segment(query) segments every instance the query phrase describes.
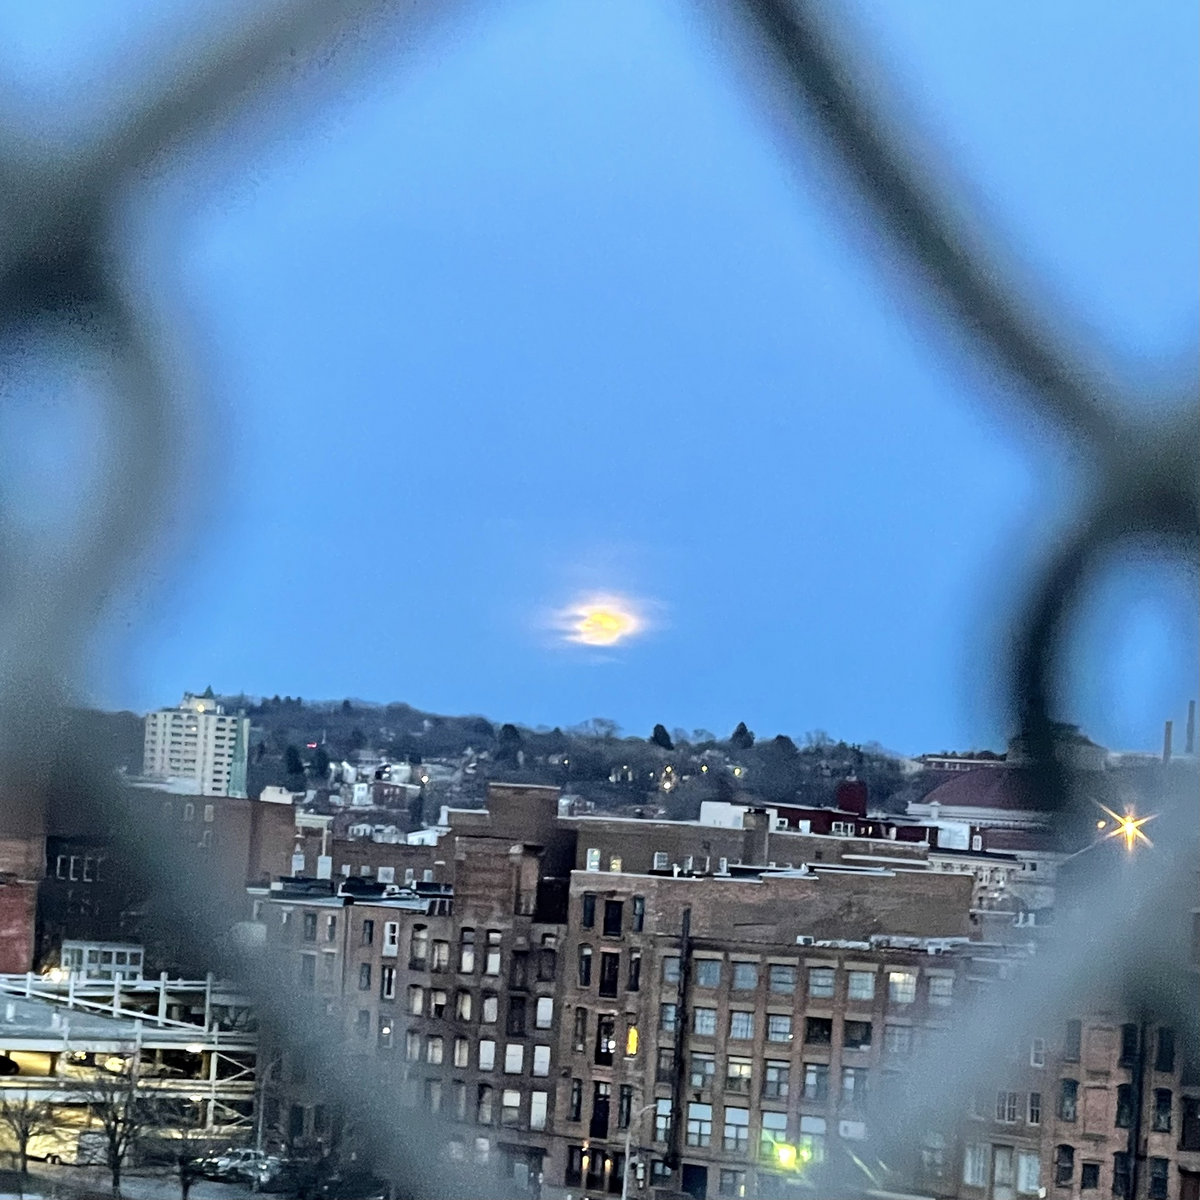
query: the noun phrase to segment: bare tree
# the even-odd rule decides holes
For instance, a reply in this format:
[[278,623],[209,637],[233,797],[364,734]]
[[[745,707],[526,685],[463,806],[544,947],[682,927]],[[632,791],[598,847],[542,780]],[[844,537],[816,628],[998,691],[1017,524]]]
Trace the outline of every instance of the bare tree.
[[165,1097],[156,1102],[153,1108],[154,1125],[168,1133],[170,1144],[170,1163],[180,1187],[180,1200],[188,1200],[192,1186],[201,1177],[200,1164],[207,1141],[204,1130],[197,1120],[198,1115],[195,1103],[187,1098]]
[[16,1144],[15,1154],[18,1161],[20,1175],[19,1188],[22,1196],[28,1173],[28,1155],[29,1143],[35,1136],[53,1132],[56,1127],[55,1113],[52,1105],[43,1100],[35,1100],[26,1093],[18,1096],[0,1098],[0,1124],[11,1133]]
[[120,1074],[100,1074],[81,1085],[77,1094],[90,1108],[104,1138],[105,1162],[110,1173],[114,1200],[120,1200],[122,1171],[128,1157],[147,1127],[153,1123],[153,1113],[138,1092],[136,1073],[131,1070]]

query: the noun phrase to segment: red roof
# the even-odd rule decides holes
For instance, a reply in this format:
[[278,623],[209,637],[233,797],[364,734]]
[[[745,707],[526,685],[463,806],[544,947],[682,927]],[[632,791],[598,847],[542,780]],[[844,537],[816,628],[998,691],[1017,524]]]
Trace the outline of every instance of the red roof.
[[921,803],[928,804],[937,803],[945,807],[997,809],[1013,811],[1048,811],[1054,807],[1035,787],[1034,773],[1020,768],[989,767],[958,773],[926,794]]

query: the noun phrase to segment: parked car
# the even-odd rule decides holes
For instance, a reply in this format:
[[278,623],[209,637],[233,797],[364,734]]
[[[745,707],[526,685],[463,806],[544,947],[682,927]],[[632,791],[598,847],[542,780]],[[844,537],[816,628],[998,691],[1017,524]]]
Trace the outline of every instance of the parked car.
[[390,1188],[387,1182],[367,1172],[359,1171],[336,1172],[328,1177],[319,1187],[316,1194],[323,1200],[390,1200]]
[[199,1172],[205,1178],[216,1181],[253,1180],[262,1169],[264,1164],[270,1157],[265,1152],[250,1148],[235,1148],[231,1147],[220,1154],[201,1160],[199,1164]]
[[28,1158],[55,1164],[79,1166],[104,1164],[107,1159],[108,1144],[104,1133],[96,1131],[81,1131],[77,1128],[63,1127],[43,1133],[34,1134],[28,1141]]

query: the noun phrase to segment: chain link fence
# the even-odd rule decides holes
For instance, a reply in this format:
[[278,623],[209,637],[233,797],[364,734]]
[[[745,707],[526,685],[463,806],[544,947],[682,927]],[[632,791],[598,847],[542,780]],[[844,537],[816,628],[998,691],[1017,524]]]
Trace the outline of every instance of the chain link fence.
[[[316,82],[343,85],[383,29],[418,46],[431,14],[419,5],[345,0],[337,4],[288,4],[174,48],[89,141],[58,152],[24,144],[11,127],[0,142],[4,239],[0,244],[0,351],[10,386],[16,361],[29,337],[51,336],[72,355],[100,355],[109,366],[101,479],[66,551],[48,563],[0,512],[3,648],[0,664],[0,726],[5,728],[3,818],[13,833],[38,827],[40,804],[65,780],[170,889],[180,936],[218,940],[232,921],[202,870],[172,847],[153,842],[118,802],[115,786],[90,772],[86,751],[73,760],[49,752],[97,611],[124,573],[137,570],[148,514],[168,511],[186,462],[180,439],[190,371],[126,286],[119,229],[123,203],[152,164],[249,106],[261,105],[306,62],[325,60]],[[744,69],[787,108],[788,148],[799,149],[815,131],[826,143],[842,178],[906,257],[911,273],[951,329],[1013,380],[1029,411],[1062,429],[1086,470],[1077,510],[1053,559],[1023,597],[1010,597],[1022,614],[1007,677],[1012,711],[1038,762],[1044,807],[1069,823],[1088,811],[1087,788],[1053,752],[1052,699],[1062,672],[1064,641],[1087,602],[1087,587],[1110,555],[1139,540],[1195,563],[1200,497],[1197,486],[1195,388],[1152,416],[1095,364],[1102,359],[996,237],[950,203],[951,182],[917,158],[894,113],[874,112],[858,82],[865,69],[828,26],[827,6],[783,0],[726,0],[718,14],[738,26]],[[1161,816],[1155,872],[1094,879],[1076,931],[1059,938],[1060,955],[1038,972],[1039,992],[999,990],[947,1033],[935,1074],[911,1080],[877,1152],[917,1135],[965,1097],[980,1066],[1046,1014],[1069,1010],[1075,990],[1104,962],[1132,1005],[1187,1028],[1197,1012],[1194,985],[1180,951],[1190,934],[1168,918],[1195,889],[1195,808],[1184,796]],[[437,1119],[408,1108],[398,1131],[395,1080],[351,1074],[340,1052],[340,1032],[295,1003],[291,984],[259,961],[232,964],[269,1024],[299,1043],[370,1139],[376,1163],[415,1196],[482,1195],[492,1185],[442,1160]],[[862,1190],[861,1177],[829,1181],[835,1192]]]

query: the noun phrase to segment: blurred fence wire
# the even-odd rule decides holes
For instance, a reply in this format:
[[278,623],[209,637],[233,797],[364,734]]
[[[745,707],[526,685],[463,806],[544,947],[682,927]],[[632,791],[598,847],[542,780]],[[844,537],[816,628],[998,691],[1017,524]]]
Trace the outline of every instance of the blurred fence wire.
[[[295,3],[206,29],[201,41],[173,47],[124,98],[124,107],[87,142],[58,152],[26,145],[11,126],[1,137],[0,382],[8,392],[16,341],[43,326],[65,336],[82,355],[102,346],[112,357],[103,480],[66,557],[43,565],[0,512],[0,629],[3,637],[0,718],[6,730],[4,818],[13,829],[31,822],[47,777],[48,737],[102,600],[134,561],[147,515],[168,508],[179,473],[176,365],[124,283],[114,231],[118,210],[148,164],[249,105],[262,104],[302,59],[351,43],[370,54],[372,27],[425,18],[419,5],[343,0],[338,3]],[[1052,700],[1061,671],[1061,648],[1098,566],[1128,539],[1147,539],[1192,563],[1200,532],[1195,385],[1156,416],[1101,369],[1102,351],[1065,326],[1064,313],[1015,268],[1017,257],[951,201],[951,180],[917,158],[895,113],[874,112],[858,82],[865,69],[829,27],[829,6],[791,0],[728,0],[716,6],[741,26],[748,70],[765,76],[796,117],[793,148],[815,128],[832,152],[842,179],[892,239],[950,327],[1012,378],[1031,413],[1063,430],[1086,469],[1078,511],[1050,564],[1025,596],[1004,597],[1022,614],[1009,670],[1012,708],[1040,767],[1045,808],[1069,820],[1090,803],[1078,781],[1052,751]],[[937,1080],[909,1089],[893,1137],[907,1136],[968,1087],[984,1046],[997,1049],[1040,1012],[1061,1005],[1098,956],[1107,961],[1141,1003],[1167,1008],[1181,1028],[1194,1019],[1192,986],[1178,979],[1177,929],[1156,919],[1194,885],[1192,814],[1179,812],[1174,847],[1150,887],[1096,880],[1090,922],[1038,1001],[976,1013],[952,1032]],[[296,1006],[290,987],[259,961],[243,965],[242,980],[269,1022],[299,1044],[371,1136],[377,1160],[418,1196],[486,1194],[480,1177],[456,1177],[441,1156],[434,1117],[406,1109],[404,1137],[394,1136],[395,1082],[381,1076],[366,1081],[343,1059],[335,1026]],[[111,784],[94,778],[86,801],[171,885],[180,935],[217,936],[230,922],[194,865],[122,816]]]

